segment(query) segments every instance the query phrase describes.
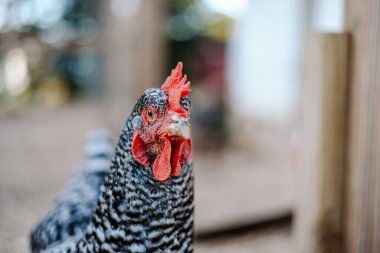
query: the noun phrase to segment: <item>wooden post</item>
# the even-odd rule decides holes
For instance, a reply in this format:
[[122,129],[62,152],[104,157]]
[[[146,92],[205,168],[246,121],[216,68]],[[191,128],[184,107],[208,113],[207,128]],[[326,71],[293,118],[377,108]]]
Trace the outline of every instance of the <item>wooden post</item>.
[[[166,64],[165,59],[165,39],[164,26],[166,18],[167,0],[162,0],[152,1],[148,0],[134,1],[127,1],[101,1],[101,18],[103,27],[101,37],[99,44],[101,50],[104,66],[105,100],[103,115],[106,126],[116,134],[118,134],[125,120],[138,98],[146,88],[153,87],[159,87],[164,81]],[[129,2],[133,2],[137,3],[137,7],[131,8]],[[112,6],[113,3],[120,3],[122,6]],[[135,9],[133,13],[129,13],[129,9]],[[122,8],[119,14],[117,8]]]
[[345,252],[352,253],[380,253],[380,0],[346,0],[345,21],[346,30],[352,35],[350,43],[351,54],[349,78],[350,86],[349,145],[347,154],[349,174],[346,195],[346,214],[345,219],[346,225]]
[[345,133],[346,124],[347,56],[348,35],[343,34],[312,34],[307,37],[303,65],[303,78],[301,133],[300,165],[298,169],[298,205],[296,211],[295,229],[296,247],[296,252],[306,253],[337,253],[341,252],[342,226],[342,198],[344,177]]

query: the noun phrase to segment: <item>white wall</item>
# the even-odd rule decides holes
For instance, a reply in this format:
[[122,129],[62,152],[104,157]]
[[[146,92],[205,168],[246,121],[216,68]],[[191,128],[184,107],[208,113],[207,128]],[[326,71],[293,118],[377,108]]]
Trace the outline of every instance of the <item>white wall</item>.
[[302,10],[300,0],[252,0],[244,16],[236,20],[236,24],[229,49],[228,76],[229,91],[231,96],[231,102],[232,110],[243,114],[275,117],[290,113],[294,109],[298,91],[298,63],[302,30],[301,17]]

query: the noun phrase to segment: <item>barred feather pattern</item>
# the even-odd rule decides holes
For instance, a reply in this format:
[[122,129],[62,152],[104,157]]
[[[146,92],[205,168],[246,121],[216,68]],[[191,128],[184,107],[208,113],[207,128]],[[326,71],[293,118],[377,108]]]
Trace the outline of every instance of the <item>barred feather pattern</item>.
[[[84,235],[78,241],[76,237],[61,245],[54,245],[43,253],[96,252],[129,252],[133,253],[152,252],[176,252],[181,253],[193,252],[193,182],[192,161],[182,165],[182,174],[177,177],[173,177],[162,183],[153,176],[151,166],[145,167],[137,163],[131,155],[131,145],[133,137],[133,128],[140,122],[138,119],[143,106],[147,104],[155,104],[161,111],[168,106],[167,94],[160,89],[148,89],[136,104],[131,116],[129,116],[123,129],[112,160],[111,171],[107,176],[102,187],[96,210],[91,222]],[[185,96],[181,101],[182,106],[188,111],[191,107],[190,100]]]
[[53,207],[34,229],[31,235],[31,246],[32,252],[39,252],[50,247],[56,243],[62,242],[76,236],[83,235],[94,213],[100,192],[100,187],[103,183],[106,175],[110,169],[111,160],[113,155],[113,149],[110,135],[105,129],[97,129],[89,133],[85,153],[85,159],[81,162],[57,199]]
[[[191,162],[183,165],[183,173],[178,177],[174,177],[165,182],[159,182],[153,176],[151,167],[144,167],[136,163],[131,154],[131,144],[133,137],[134,120],[139,114],[143,105],[147,103],[154,103],[164,109],[168,103],[166,94],[161,89],[150,89],[137,103],[133,112],[127,121],[116,149],[110,174],[106,179],[95,214],[86,234],[80,241],[77,248],[78,252],[192,252],[193,228],[193,178]],[[188,102],[184,99],[183,103]]]

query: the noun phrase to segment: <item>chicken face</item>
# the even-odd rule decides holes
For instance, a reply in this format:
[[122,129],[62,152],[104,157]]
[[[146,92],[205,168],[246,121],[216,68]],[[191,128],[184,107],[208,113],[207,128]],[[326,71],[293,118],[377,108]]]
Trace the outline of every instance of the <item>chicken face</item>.
[[139,113],[134,122],[134,136],[132,144],[132,153],[136,161],[142,165],[147,166],[152,165],[153,175],[157,180],[162,181],[169,179],[170,175],[179,176],[182,170],[181,164],[188,162],[191,156],[192,150],[192,146],[189,117],[191,106],[190,101],[187,95],[190,93],[190,83],[186,81],[186,76],[182,77],[182,65],[180,62],[172,72],[160,89],[148,89],[140,99],[140,103]]

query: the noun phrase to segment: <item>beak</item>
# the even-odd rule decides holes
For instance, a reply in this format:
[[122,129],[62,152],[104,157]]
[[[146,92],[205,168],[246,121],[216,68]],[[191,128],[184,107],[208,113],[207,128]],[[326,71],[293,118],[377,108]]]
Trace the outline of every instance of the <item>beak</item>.
[[181,137],[187,140],[188,139],[190,139],[191,135],[190,125],[187,118],[180,117],[178,114],[173,114],[171,117],[172,123],[167,127],[168,133],[169,131],[169,136],[176,136]]

